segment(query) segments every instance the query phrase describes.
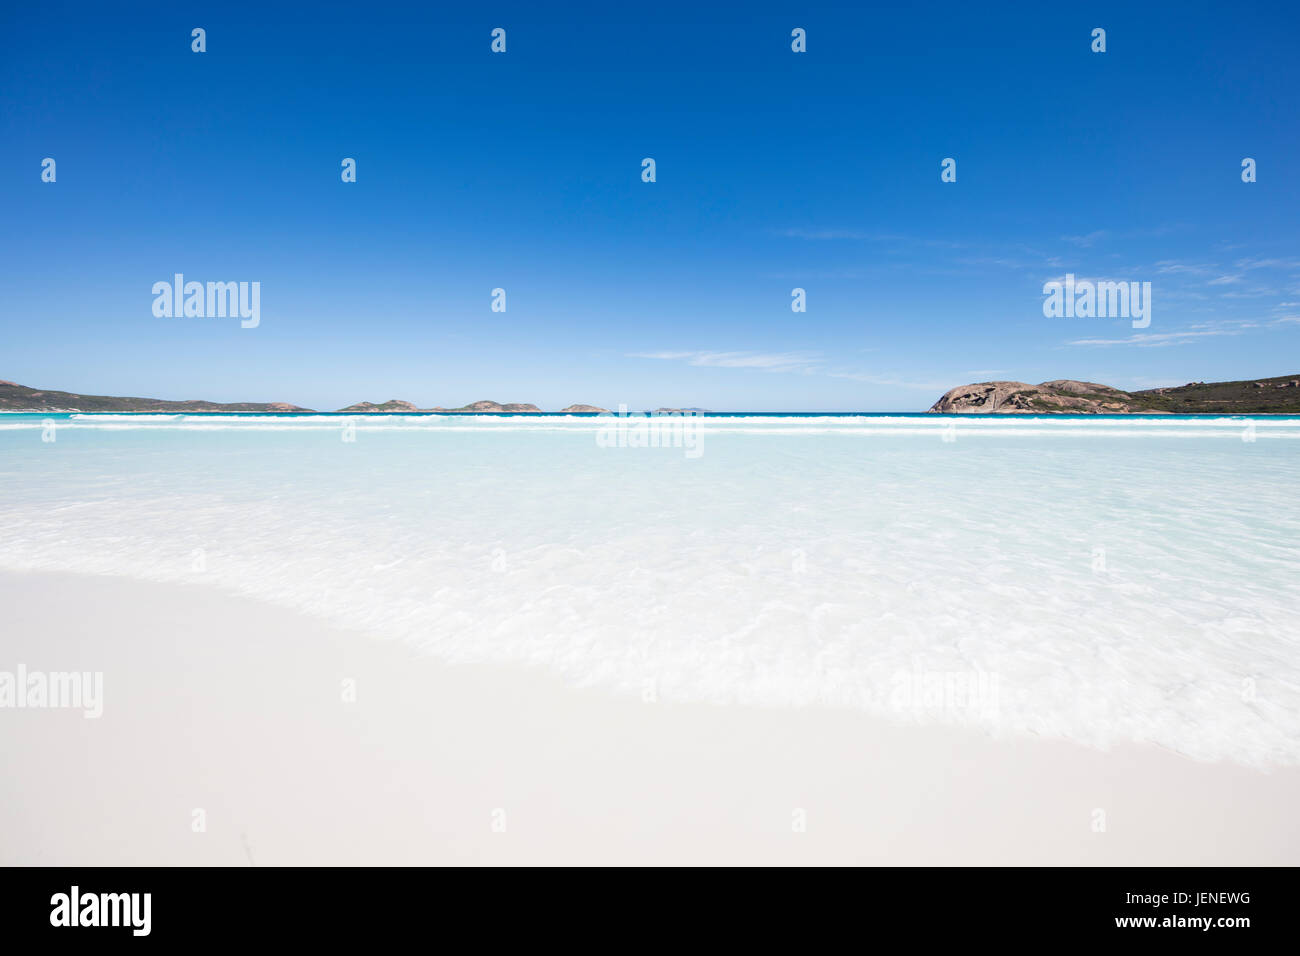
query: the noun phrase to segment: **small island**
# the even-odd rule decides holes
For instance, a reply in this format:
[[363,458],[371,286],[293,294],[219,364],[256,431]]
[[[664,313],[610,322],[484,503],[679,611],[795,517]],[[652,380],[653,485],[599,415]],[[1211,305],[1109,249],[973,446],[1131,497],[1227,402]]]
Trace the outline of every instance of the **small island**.
[[1128,392],[1106,385],[1076,380],[1054,380],[1035,385],[1014,381],[992,381],[960,386],[948,391],[928,410],[933,413],[952,414],[1035,414],[1054,413],[1079,414],[1300,414],[1300,374],[1281,377],[1217,383],[1191,382],[1185,385]]

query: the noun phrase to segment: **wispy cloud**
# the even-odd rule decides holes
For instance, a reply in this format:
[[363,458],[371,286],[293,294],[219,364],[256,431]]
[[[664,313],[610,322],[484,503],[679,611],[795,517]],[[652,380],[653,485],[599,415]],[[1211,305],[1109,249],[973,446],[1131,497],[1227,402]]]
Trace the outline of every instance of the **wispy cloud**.
[[801,353],[767,353],[744,351],[693,351],[666,351],[643,353],[632,353],[628,357],[636,358],[684,362],[689,365],[701,367],[742,368],[770,371],[810,371],[818,367],[819,361],[816,357]]
[[[1102,283],[1112,282],[1127,283],[1137,280],[1131,277],[1122,277],[1120,278],[1073,274],[1074,285],[1077,290],[1087,283],[1097,286]],[[1055,282],[1064,286],[1067,280],[1067,274],[1059,274],[1042,281],[1044,286],[1050,282]]]
[[1234,264],[1237,268],[1244,269],[1300,269],[1300,259],[1264,258],[1244,258],[1237,260]]
[[1188,263],[1171,260],[1162,260],[1155,264],[1156,272],[1160,274],[1183,274],[1197,276],[1211,275],[1220,270],[1214,264]]
[[1119,346],[1156,347],[1189,344],[1200,338],[1207,337],[1237,335],[1254,325],[1244,324],[1236,329],[1198,329],[1164,333],[1144,333],[1118,339],[1080,339],[1067,342],[1070,346],[1094,346],[1098,347]]
[[1031,262],[1020,259],[1002,256],[967,256],[956,258],[955,262],[961,265],[978,266],[992,266],[1016,269],[1025,269],[1038,268],[1043,264],[1037,261]]
[[819,375],[839,379],[845,379],[875,385],[932,391],[937,389],[941,391],[951,387],[951,383],[913,380],[890,373],[870,372],[828,365],[821,355],[797,352],[768,353],[749,351],[668,350],[655,352],[633,353],[626,357],[670,361],[679,361],[695,367],[726,368]]
[[779,231],[779,235],[789,238],[795,238],[811,240],[870,240],[874,238],[872,234],[858,230],[846,229],[816,229],[795,227]]
[[911,245],[933,248],[959,249],[968,247],[968,243],[947,239],[940,239],[851,228],[829,227],[791,227],[774,231],[776,235],[787,238],[817,241],[840,240],[850,240]]
[[1084,235],[1072,236],[1067,235],[1061,237],[1062,240],[1085,248],[1093,246],[1096,242],[1105,238],[1110,234],[1105,230],[1098,230]]

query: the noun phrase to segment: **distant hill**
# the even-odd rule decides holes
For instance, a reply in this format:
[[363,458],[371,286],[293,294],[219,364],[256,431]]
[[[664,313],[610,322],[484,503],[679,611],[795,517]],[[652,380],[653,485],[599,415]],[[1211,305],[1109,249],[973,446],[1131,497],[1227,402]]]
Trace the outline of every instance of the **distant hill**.
[[7,381],[0,381],[0,411],[29,412],[145,412],[170,413],[197,412],[309,412],[313,410],[282,402],[258,403],[217,403],[200,400],[173,401],[147,398],[86,395],[61,391],[39,390]]
[[419,412],[418,406],[408,401],[391,399],[383,403],[376,404],[364,401],[338,410],[341,412],[356,413],[390,413]]
[[439,406],[432,408],[420,408],[410,401],[392,399],[379,405],[368,402],[362,402],[340,409],[343,413],[475,413],[480,414],[523,413],[540,413],[541,409],[537,405],[522,403],[511,403],[503,404],[488,400],[479,401],[457,408],[446,408]]
[[462,407],[447,409],[439,407],[431,410],[439,412],[482,413],[540,413],[541,409],[536,405],[524,403],[512,403],[502,404],[488,400],[481,400]]
[[928,411],[940,413],[1010,414],[1075,413],[1117,414],[1188,413],[1247,414],[1278,413],[1300,414],[1300,374],[1274,378],[1218,383],[1191,383],[1181,386],[1127,392],[1101,384],[1071,380],[1055,380],[1036,385],[1012,381],[992,381],[960,386],[945,393]]
[[[312,409],[281,402],[259,403],[218,403],[201,400],[176,401],[147,398],[86,395],[61,391],[42,390],[0,380],[0,412],[138,412],[173,413],[196,412],[296,412],[313,413]],[[526,403],[502,403],[486,400],[479,401],[457,408],[441,408],[423,409],[408,401],[392,399],[379,404],[364,401],[339,409],[344,413],[429,413],[527,414],[542,412],[537,405]],[[571,405],[564,412],[604,412],[603,408],[587,405]]]
[[1285,413],[1300,414],[1300,374],[1273,378],[1217,383],[1189,383],[1182,386],[1145,390],[1132,393],[1135,400],[1150,410],[1163,412],[1252,413]]

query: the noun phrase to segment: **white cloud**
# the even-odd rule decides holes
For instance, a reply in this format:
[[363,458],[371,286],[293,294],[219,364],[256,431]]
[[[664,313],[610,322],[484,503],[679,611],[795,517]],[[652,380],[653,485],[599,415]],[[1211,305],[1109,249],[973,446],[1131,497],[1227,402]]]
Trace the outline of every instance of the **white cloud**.
[[717,352],[705,351],[662,351],[647,353],[633,353],[627,357],[660,360],[683,361],[690,365],[700,367],[745,368],[769,371],[810,371],[817,367],[818,359],[801,353],[764,353],[740,351]]
[[1068,242],[1084,247],[1090,247],[1099,240],[1106,238],[1109,234],[1107,230],[1098,230],[1085,235],[1075,236],[1061,236],[1062,240]]
[[841,239],[860,240],[868,240],[876,238],[871,234],[856,230],[836,229],[812,229],[797,227],[780,231],[780,235],[790,238],[796,238],[812,240],[837,240]]
[[1300,259],[1259,258],[1261,259],[1244,258],[1236,261],[1235,266],[1242,269],[1293,269],[1300,268]]
[[762,371],[814,374],[884,386],[930,390],[951,388],[951,383],[923,382],[905,380],[892,375],[839,368],[828,368],[820,355],[793,352],[779,353],[766,353],[747,351],[718,351],[681,350],[630,354],[626,357],[683,362],[696,367],[755,369]]
[[1186,330],[1177,332],[1149,334],[1149,333],[1137,334],[1127,338],[1117,339],[1085,339],[1073,340],[1065,343],[1074,346],[1125,346],[1154,347],[1174,345],[1189,344],[1198,338],[1212,336],[1237,335],[1251,325],[1246,325],[1241,328],[1231,329]]
[[1214,265],[1183,263],[1171,260],[1164,260],[1156,263],[1156,271],[1161,274],[1209,275],[1218,270]]

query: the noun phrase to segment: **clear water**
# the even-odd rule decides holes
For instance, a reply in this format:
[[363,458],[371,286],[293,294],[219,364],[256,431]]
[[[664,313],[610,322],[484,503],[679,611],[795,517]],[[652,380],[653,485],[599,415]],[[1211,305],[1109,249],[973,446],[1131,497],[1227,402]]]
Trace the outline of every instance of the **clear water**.
[[619,447],[603,418],[551,416],[0,415],[0,568],[53,569],[200,583],[261,598],[379,636],[411,642],[444,659],[532,663],[578,683],[651,698],[860,708],[894,719],[973,724],[995,734],[1039,734],[1105,747],[1120,741],[1149,742],[1199,758],[1268,766],[1300,763],[1300,440],[1300,418],[903,416],[705,416],[682,447]]

